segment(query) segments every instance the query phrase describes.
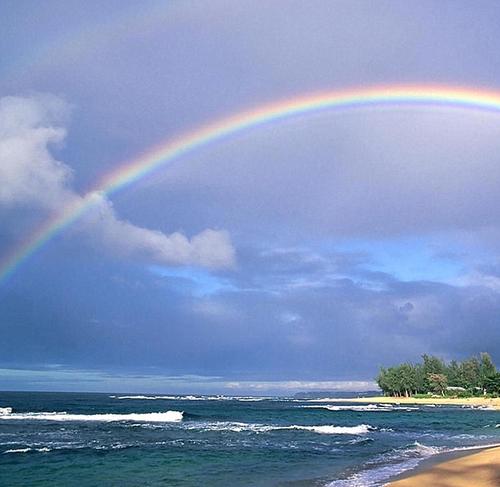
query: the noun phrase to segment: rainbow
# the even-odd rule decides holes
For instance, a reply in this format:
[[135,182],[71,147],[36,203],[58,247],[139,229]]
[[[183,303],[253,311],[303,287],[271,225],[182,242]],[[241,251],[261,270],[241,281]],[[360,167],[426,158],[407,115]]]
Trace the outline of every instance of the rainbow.
[[25,242],[14,249],[0,261],[0,282],[4,281],[26,260],[47,242],[74,222],[96,202],[96,193],[109,196],[137,181],[156,170],[166,167],[186,154],[249,129],[269,125],[290,118],[327,110],[345,110],[355,108],[389,106],[441,106],[495,112],[500,113],[500,93],[472,89],[441,86],[383,86],[379,87],[329,91],[305,95],[264,105],[212,122],[155,146],[137,157],[122,164],[99,180],[95,186],[84,197],[76,199],[36,230]]
[[73,62],[74,59],[88,56],[105,46],[122,41],[144,33],[175,20],[176,9],[181,7],[181,3],[168,2],[148,5],[144,1],[139,4],[130,6],[122,5],[120,9],[111,16],[105,16],[101,19],[94,18],[91,25],[86,24],[68,29],[63,29],[47,39],[38,39],[29,51],[17,56],[12,61],[2,60],[1,72],[2,78],[15,82],[28,73],[51,68],[56,63],[60,65]]

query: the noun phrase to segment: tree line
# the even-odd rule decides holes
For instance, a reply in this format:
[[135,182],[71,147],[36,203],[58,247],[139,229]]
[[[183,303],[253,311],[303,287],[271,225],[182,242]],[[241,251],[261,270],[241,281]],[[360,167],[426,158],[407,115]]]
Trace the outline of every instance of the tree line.
[[474,356],[461,362],[453,360],[448,363],[435,356],[424,354],[421,363],[405,363],[387,368],[382,367],[376,379],[378,385],[386,396],[407,397],[422,394],[433,394],[458,396],[489,395],[496,397],[500,396],[500,374],[488,353],[481,353],[478,357]]

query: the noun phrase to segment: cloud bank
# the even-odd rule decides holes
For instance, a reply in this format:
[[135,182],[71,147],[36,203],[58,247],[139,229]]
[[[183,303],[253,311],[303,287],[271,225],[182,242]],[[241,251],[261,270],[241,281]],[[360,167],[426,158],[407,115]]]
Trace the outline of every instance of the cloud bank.
[[83,198],[92,200],[92,205],[79,224],[79,230],[92,242],[118,255],[146,259],[158,263],[182,265],[196,265],[214,268],[231,267],[235,261],[235,252],[228,233],[224,231],[206,229],[190,238],[179,232],[169,234],[141,227],[119,218],[110,200],[103,194],[97,193],[81,196],[71,186],[73,174],[69,166],[54,158],[51,149],[63,144],[66,134],[64,124],[68,117],[69,107],[62,99],[52,96],[32,96],[27,98],[17,97],[3,97],[0,101],[0,205],[8,208],[25,207],[56,215],[68,205],[83,202]]

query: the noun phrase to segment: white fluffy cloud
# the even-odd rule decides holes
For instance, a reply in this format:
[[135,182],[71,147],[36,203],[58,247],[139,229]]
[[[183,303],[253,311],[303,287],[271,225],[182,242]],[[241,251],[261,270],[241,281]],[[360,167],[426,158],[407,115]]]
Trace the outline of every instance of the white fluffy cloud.
[[82,226],[86,233],[115,251],[125,255],[135,255],[158,262],[177,264],[188,264],[216,268],[233,265],[235,257],[228,232],[206,229],[189,239],[184,234],[177,232],[167,235],[159,231],[139,227],[129,222],[118,218],[110,201],[101,194],[95,193],[89,196],[95,201],[91,208],[82,219]]
[[105,247],[115,254],[145,258],[159,263],[199,265],[209,267],[228,267],[234,263],[235,253],[227,232],[207,229],[190,238],[178,232],[168,235],[159,231],[140,227],[118,217],[110,201],[103,194],[97,193],[81,196],[70,187],[72,172],[70,168],[53,157],[50,147],[63,141],[66,134],[63,124],[68,112],[68,106],[57,97],[45,96],[34,96],[29,98],[7,97],[0,99],[0,205],[5,207],[26,206],[55,212],[62,211],[67,205],[83,203],[83,199],[93,199],[93,205],[81,218],[79,227],[93,242]]
[[67,189],[71,174],[70,168],[55,160],[49,152],[49,145],[61,143],[67,133],[63,127],[53,124],[64,118],[67,111],[66,105],[60,99],[45,96],[37,98],[27,98],[7,97],[0,99],[0,203],[4,205],[28,205],[41,206],[47,209],[55,209],[71,196],[71,191]]

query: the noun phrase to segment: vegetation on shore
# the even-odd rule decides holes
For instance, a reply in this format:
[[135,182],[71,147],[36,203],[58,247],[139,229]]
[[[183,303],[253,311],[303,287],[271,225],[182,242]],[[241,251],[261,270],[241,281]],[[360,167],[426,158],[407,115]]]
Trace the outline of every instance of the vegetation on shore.
[[377,384],[386,396],[401,397],[418,397],[423,394],[426,398],[431,394],[436,394],[445,397],[466,397],[481,396],[500,397],[500,374],[488,353],[482,353],[477,357],[472,357],[461,362],[454,360],[448,363],[437,357],[424,354],[422,358],[422,363],[405,363],[387,368],[382,367],[376,379]]

